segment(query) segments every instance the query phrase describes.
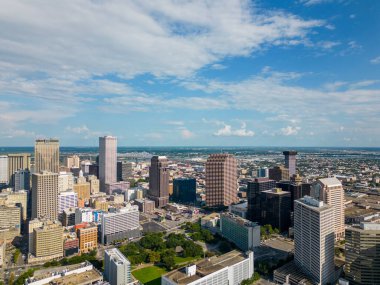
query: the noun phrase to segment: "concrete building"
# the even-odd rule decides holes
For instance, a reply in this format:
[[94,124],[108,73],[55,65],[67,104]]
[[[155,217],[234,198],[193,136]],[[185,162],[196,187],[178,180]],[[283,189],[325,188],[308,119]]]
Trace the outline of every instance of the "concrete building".
[[85,201],[89,201],[91,193],[91,186],[89,182],[86,182],[82,183],[78,183],[73,185],[73,191],[78,194],[78,199],[81,199]]
[[254,260],[252,251],[247,252],[247,254],[234,250],[220,256],[215,256],[196,262],[185,267],[174,270],[166,274],[161,277],[161,285],[201,285],[205,284],[210,285],[219,285],[240,284],[242,280],[250,278],[254,272]]
[[316,182],[312,184],[311,192],[311,196],[321,201],[323,201],[327,204],[333,207],[334,211],[334,222],[335,240],[344,239],[345,229],[344,222],[344,192],[343,187],[340,181],[336,178],[333,177],[331,178],[318,179]]
[[269,176],[269,169],[266,167],[262,168],[257,169],[255,177],[256,176],[258,178],[268,178]]
[[237,202],[238,198],[237,197],[237,162],[236,158],[232,155],[228,154],[211,154],[208,158],[206,164],[206,202],[207,206],[211,207],[228,206],[233,203]]
[[243,200],[243,201],[233,204],[230,205],[228,210],[229,212],[241,217],[245,219],[247,218],[247,216],[248,202]]
[[151,200],[147,199],[135,199],[134,201],[135,205],[137,205],[139,209],[139,211],[144,213],[148,213],[152,214],[155,210],[155,202]]
[[289,176],[292,176],[296,174],[296,158],[297,152],[295,151],[284,151],[283,153],[285,157],[285,166],[288,170],[289,168]]
[[69,156],[65,157],[64,162],[66,168],[79,168],[80,166],[80,157],[77,155],[71,155],[73,156]]
[[[18,153],[14,154],[8,154],[8,168],[9,182],[10,186],[15,186],[14,176],[13,175],[16,171],[21,170],[30,170],[30,166],[31,154],[29,153]],[[24,189],[27,190],[29,189]]]
[[79,247],[80,253],[87,253],[93,250],[97,249],[98,242],[97,244],[98,238],[98,226],[95,224],[86,224],[85,226],[77,229],[77,236],[79,240]]
[[55,139],[51,139],[41,140],[39,139],[35,141],[34,170],[35,173],[39,173],[43,171],[46,171],[55,173],[59,173],[59,140]]
[[131,264],[129,260],[116,248],[113,248],[105,250],[104,263],[104,276],[107,281],[112,285],[126,285],[132,283],[133,279],[131,273]]
[[116,240],[128,238],[134,238],[140,236],[139,211],[137,206],[129,206],[124,208],[118,209],[114,212],[104,214],[101,219],[101,240],[103,244],[109,244]]
[[177,178],[173,180],[173,193],[170,198],[175,202],[182,203],[187,203],[194,204],[196,201],[196,179],[194,178]]
[[9,182],[8,165],[8,156],[4,155],[0,155],[0,184],[5,184],[6,186]]
[[8,231],[7,238],[5,238],[9,241],[13,240],[16,236],[20,235],[21,229],[21,208],[14,205],[3,206],[5,205],[1,206],[0,207],[0,229],[7,229]]
[[132,162],[124,161],[118,161],[117,164],[117,181],[128,181],[132,176],[133,167],[133,163]]
[[221,214],[220,225],[220,230],[223,236],[224,237],[235,244],[240,250],[244,251],[253,250],[254,247],[260,246],[260,226],[257,224],[230,213]]
[[30,171],[27,169],[23,170],[17,170],[14,174],[12,178],[13,181],[14,179],[14,189],[16,192],[22,190],[30,190]]
[[99,193],[100,187],[100,183],[96,176],[94,175],[88,175],[87,178],[87,182],[91,183],[90,184],[90,191],[92,195],[95,194]]
[[5,262],[6,256],[6,243],[4,241],[0,241],[0,267],[3,267]]
[[345,248],[345,277],[349,282],[349,284],[358,285],[363,285],[378,284],[380,281],[380,223],[369,223],[365,222],[360,224],[360,226],[355,226],[347,228],[345,232],[345,241],[346,239]]
[[159,208],[166,206],[169,201],[169,176],[168,161],[167,157],[163,156],[153,156],[151,159],[151,165],[149,169],[149,185],[148,198],[156,202],[156,207]]
[[107,195],[111,195],[115,193],[120,194],[128,190],[130,186],[130,182],[126,181],[118,181],[120,182],[106,183],[105,186],[105,193],[107,193]]
[[60,192],[58,195],[58,214],[62,214],[65,209],[74,208],[76,208],[78,204],[78,194],[72,191],[67,191],[65,192]]
[[256,221],[261,218],[260,205],[260,193],[263,191],[272,189],[276,187],[276,181],[268,179],[269,178],[257,178],[247,183],[247,199],[248,203],[247,212],[247,219],[251,220],[252,221]]
[[94,221],[93,213],[93,209],[89,208],[78,208],[76,209],[75,210],[75,224],[88,223],[90,223]]
[[[301,181],[283,181],[276,183],[276,188],[280,188],[284,191],[290,192],[291,194],[291,211],[294,211],[294,201],[304,197],[305,195],[310,196],[311,183],[304,183],[300,180]],[[298,175],[298,179],[301,179],[299,176]]]
[[289,169],[283,166],[276,166],[270,169],[269,170],[269,178],[278,182],[281,181],[288,181],[290,180]]
[[294,218],[294,259],[297,266],[304,272],[309,275],[312,280],[318,284],[325,284],[329,283],[334,284],[335,278],[334,251],[334,212],[333,207],[327,205],[323,202],[308,196],[295,201]]
[[63,210],[62,218],[61,220],[62,224],[64,227],[73,226],[75,225],[75,210],[74,208],[71,208]]
[[32,176],[32,218],[39,218],[44,217],[53,220],[53,221],[58,219],[58,173],[54,173],[45,171],[41,173],[34,173]]
[[73,190],[74,181],[74,177],[72,173],[70,172],[59,172],[58,180],[58,184],[59,192],[63,192]]
[[110,136],[103,137],[99,137],[99,170],[100,190],[103,192],[107,191],[105,189],[107,183],[108,184],[113,183],[117,181],[117,138]]
[[83,160],[80,164],[80,167],[84,176],[90,175],[89,174],[90,170],[90,166],[92,165],[91,161],[87,160],[84,161]]
[[27,217],[28,197],[28,192],[24,190],[21,190],[17,192],[14,192],[10,190],[3,190],[0,194],[0,205],[15,205],[21,208],[21,219],[22,221],[26,221]]

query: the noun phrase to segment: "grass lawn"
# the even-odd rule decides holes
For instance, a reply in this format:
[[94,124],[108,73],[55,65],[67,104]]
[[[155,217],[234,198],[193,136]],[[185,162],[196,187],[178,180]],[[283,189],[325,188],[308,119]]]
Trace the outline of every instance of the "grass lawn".
[[132,275],[142,283],[146,285],[160,285],[161,283],[161,276],[166,273],[167,273],[167,269],[156,266],[149,266],[132,272]]
[[178,264],[189,262],[197,259],[197,257],[181,257],[175,256],[174,259],[175,263]]

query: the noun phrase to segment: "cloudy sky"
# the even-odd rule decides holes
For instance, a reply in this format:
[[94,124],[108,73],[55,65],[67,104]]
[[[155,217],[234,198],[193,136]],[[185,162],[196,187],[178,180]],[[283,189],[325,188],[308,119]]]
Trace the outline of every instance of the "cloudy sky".
[[166,145],[269,146],[380,146],[380,0],[302,0],[244,1],[226,0],[192,1],[165,0],[155,1],[79,0],[75,1],[19,0],[2,0],[0,4],[0,146],[33,145],[34,138],[57,137],[64,146],[96,146],[98,136],[109,134],[117,136],[121,146]]

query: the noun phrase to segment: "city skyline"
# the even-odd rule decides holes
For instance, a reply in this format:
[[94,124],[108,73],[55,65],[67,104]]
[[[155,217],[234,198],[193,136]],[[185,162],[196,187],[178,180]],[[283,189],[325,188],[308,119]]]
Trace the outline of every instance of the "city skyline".
[[96,146],[98,137],[106,135],[117,136],[121,146],[318,146],[379,146],[380,51],[379,22],[380,3],[376,1],[361,2],[344,0],[252,1],[236,1],[216,3],[166,1],[159,6],[148,2],[111,2],[85,1],[81,3],[33,3],[18,1],[3,1],[0,16],[3,28],[0,34],[0,84],[2,91],[0,102],[0,146],[23,146],[37,138],[58,137],[63,146]]

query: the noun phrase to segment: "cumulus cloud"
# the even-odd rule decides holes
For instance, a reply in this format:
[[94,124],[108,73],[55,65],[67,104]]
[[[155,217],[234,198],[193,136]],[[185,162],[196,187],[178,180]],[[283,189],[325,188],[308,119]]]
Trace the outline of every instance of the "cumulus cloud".
[[370,63],[375,64],[380,64],[380,56],[379,56],[377,57],[376,57],[370,60]]
[[66,127],[66,131],[69,132],[79,135],[81,135],[86,139],[93,137],[98,137],[102,135],[103,135],[103,133],[98,131],[93,131],[89,129],[86,125],[83,125],[74,127],[68,126]]
[[195,135],[195,134],[186,128],[181,128],[180,131],[181,137],[184,139],[189,139],[194,137]]
[[225,124],[224,125],[221,129],[217,130],[214,134],[214,136],[228,136],[247,137],[252,137],[256,134],[253,131],[249,130],[246,129],[246,123],[243,122],[240,129],[236,129],[234,130],[231,125]]
[[301,129],[300,127],[286,126],[288,127],[283,128],[282,127],[280,131],[282,135],[286,136],[297,135],[298,133]]

